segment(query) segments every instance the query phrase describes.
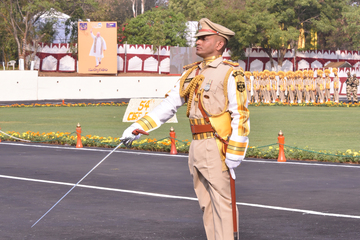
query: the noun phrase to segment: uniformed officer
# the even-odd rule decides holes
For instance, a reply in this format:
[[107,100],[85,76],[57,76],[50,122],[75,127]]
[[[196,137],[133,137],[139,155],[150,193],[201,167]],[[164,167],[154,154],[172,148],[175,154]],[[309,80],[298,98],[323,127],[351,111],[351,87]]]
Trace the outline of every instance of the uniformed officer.
[[251,77],[252,75],[250,71],[246,71],[245,73],[245,77],[246,87],[248,99],[249,102],[254,102],[252,101],[251,88]]
[[279,96],[281,103],[285,103],[286,101],[285,94],[286,88],[286,84],[285,73],[283,71],[279,71],[278,73],[279,79]]
[[266,101],[265,84],[265,72],[263,71],[259,73],[260,90],[260,98],[262,103],[265,103]]
[[354,75],[352,77],[349,71],[348,73],[348,77],[346,81],[346,89],[348,102],[350,102],[352,99],[353,104],[354,102],[357,103],[357,88],[359,84],[359,80],[356,78],[356,74],[352,74]]
[[304,70],[303,73],[304,79],[303,81],[304,87],[305,103],[309,103],[310,101],[310,83],[311,85],[308,75],[308,70]]
[[292,71],[288,71],[290,72],[287,72],[287,79],[288,89],[287,87],[288,93],[289,103],[292,104],[294,103],[294,96],[295,86],[294,73]]
[[358,102],[357,91],[358,93],[359,80],[357,78],[355,72],[353,75],[353,81],[351,91],[351,95],[352,93],[354,103],[357,103]]
[[265,103],[270,103],[270,71],[268,70],[264,70],[264,93]]
[[316,93],[318,101],[317,102],[319,103],[323,103],[324,101],[324,86],[323,71],[319,69],[320,70],[317,70],[316,87]]
[[253,83],[253,89],[254,99],[255,103],[258,103],[260,98],[260,88],[259,75],[258,71],[254,71],[253,74],[254,78]]
[[316,79],[314,77],[314,72],[313,70],[309,70],[308,73],[309,82],[310,90],[310,95],[311,103],[315,103],[316,99],[315,97],[316,91]]
[[351,96],[350,94],[351,90],[351,86],[353,79],[350,72],[347,72],[347,78],[345,82],[346,84],[346,93],[348,102],[352,101],[351,100]]
[[[230,174],[235,178],[234,168],[238,166],[244,158],[248,144],[248,137],[250,126],[246,86],[241,68],[237,64],[226,61],[221,57],[228,41],[234,34],[232,31],[203,17],[200,21],[201,28],[196,35],[196,54],[204,60],[185,67],[185,71],[180,80],[161,103],[152,111],[125,130],[121,138],[134,140],[136,137],[132,133],[134,129],[141,129],[149,132],[157,128],[164,123],[176,113],[177,109],[187,101],[187,115],[190,120],[190,125],[193,137],[189,152],[189,169],[193,179],[194,189],[198,199],[200,207],[203,212],[203,219],[206,235],[208,240],[221,239],[233,239],[233,225],[230,186]],[[224,141],[229,141],[225,152]]]
[[277,73],[275,71],[271,71],[270,74],[270,80],[271,100],[272,98],[271,102],[274,103],[275,103],[275,102],[277,98],[277,82],[276,77]]
[[296,84],[297,98],[298,103],[302,103],[303,97],[304,82],[303,81],[303,72],[300,70],[299,70],[295,73],[297,73],[297,80]]
[[331,80],[329,74],[330,76],[331,71],[329,69],[325,69],[324,74],[325,72],[325,80],[324,78],[325,86],[325,102],[331,101],[330,100],[330,88]]
[[339,103],[339,89],[340,83],[338,75],[338,70],[337,68],[333,68],[332,71],[333,72],[335,76],[333,80],[333,86],[334,94],[333,99],[335,103]]

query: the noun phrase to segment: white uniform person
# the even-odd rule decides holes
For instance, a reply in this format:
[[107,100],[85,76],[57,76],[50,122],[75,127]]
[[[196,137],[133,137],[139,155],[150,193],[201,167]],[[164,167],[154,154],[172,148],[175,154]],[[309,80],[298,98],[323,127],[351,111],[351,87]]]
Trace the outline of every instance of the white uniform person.
[[93,43],[91,48],[89,56],[94,56],[96,61],[96,66],[94,67],[98,67],[101,62],[102,58],[104,58],[104,52],[106,49],[106,43],[102,36],[101,38],[100,32],[97,32],[96,36],[94,35],[92,29],[90,32],[93,39]]
[[131,141],[136,138],[131,132],[137,128],[148,132],[157,128],[173,116],[179,107],[187,101],[187,115],[190,121],[190,127],[193,137],[189,152],[189,169],[193,179],[194,189],[199,201],[200,208],[203,212],[203,221],[206,234],[208,240],[225,240],[234,239],[233,225],[229,170],[234,180],[235,176],[234,168],[239,165],[245,156],[248,143],[248,136],[250,129],[249,112],[247,107],[248,101],[244,73],[237,63],[228,62],[222,58],[227,42],[236,33],[203,17],[200,21],[201,28],[197,34],[196,49],[196,54],[204,59],[203,61],[194,63],[184,67],[186,71],[165,99],[152,111],[125,130],[122,137]]

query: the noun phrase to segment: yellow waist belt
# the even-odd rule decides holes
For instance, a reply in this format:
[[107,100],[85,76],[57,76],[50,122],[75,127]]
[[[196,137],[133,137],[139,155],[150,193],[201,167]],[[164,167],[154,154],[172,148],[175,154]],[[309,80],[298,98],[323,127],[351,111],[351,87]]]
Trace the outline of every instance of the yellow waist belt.
[[189,119],[190,121],[190,127],[192,132],[193,138],[193,140],[199,140],[203,139],[214,138],[215,136],[221,139],[227,140],[230,136],[232,131],[231,124],[231,117],[230,113],[227,111],[222,114],[215,116],[209,117],[210,123],[206,122],[205,118],[197,119]]
[[205,119],[203,118],[199,119],[189,119],[190,123],[190,127],[192,132],[192,136],[193,140],[200,140],[204,139],[213,138],[215,137],[215,133],[210,124],[206,123]]

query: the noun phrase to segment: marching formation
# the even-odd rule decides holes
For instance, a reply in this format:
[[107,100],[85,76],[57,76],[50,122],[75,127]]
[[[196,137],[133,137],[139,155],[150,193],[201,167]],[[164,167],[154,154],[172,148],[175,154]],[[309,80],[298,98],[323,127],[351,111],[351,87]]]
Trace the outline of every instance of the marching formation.
[[[331,88],[330,69],[323,70],[316,70],[316,78],[313,70],[303,70],[283,72],[283,71],[276,72],[267,70],[260,72],[256,71],[252,72],[246,71],[245,74],[247,93],[251,102],[256,103],[260,102],[265,103],[273,103],[277,100],[282,103],[322,103],[331,101],[331,97],[330,92]],[[353,77],[348,71],[348,77],[346,81],[347,99],[351,102],[351,96],[353,102],[357,103],[357,89],[359,85],[359,81],[354,73]],[[339,91],[340,81],[338,75],[337,68],[333,68],[332,71],[335,76],[333,79],[333,97],[332,101],[339,103]],[[251,82],[251,76],[253,76],[253,80]],[[278,75],[279,80],[275,79]],[[253,90],[251,95],[251,89]]]

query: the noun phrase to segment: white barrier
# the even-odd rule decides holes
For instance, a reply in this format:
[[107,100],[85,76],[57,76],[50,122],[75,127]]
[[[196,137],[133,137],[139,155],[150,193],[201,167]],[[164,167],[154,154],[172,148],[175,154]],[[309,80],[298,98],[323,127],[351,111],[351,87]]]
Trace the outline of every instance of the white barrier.
[[107,99],[130,98],[155,98],[164,97],[167,92],[174,86],[179,76],[140,77],[105,77],[101,76],[87,77],[38,77],[38,71],[0,71],[0,101],[50,100],[67,99]]
[[38,71],[0,71],[0,101],[16,101],[35,100],[37,99],[38,91],[37,87],[38,81]]

